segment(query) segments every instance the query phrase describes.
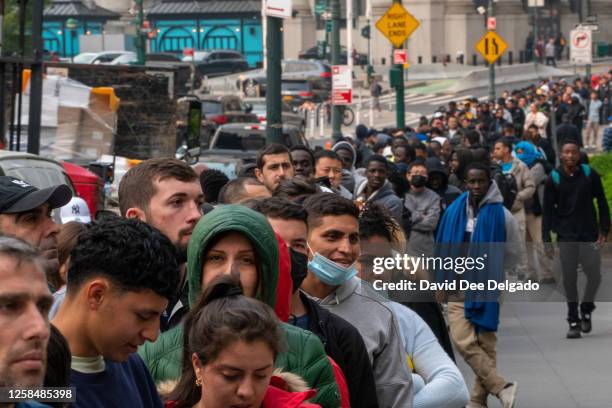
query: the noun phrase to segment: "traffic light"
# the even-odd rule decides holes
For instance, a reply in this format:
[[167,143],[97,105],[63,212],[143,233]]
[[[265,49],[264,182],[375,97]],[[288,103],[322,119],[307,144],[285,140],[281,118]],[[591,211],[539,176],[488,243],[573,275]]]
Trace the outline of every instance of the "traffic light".
[[368,39],[370,38],[370,27],[368,24],[361,29],[361,36]]

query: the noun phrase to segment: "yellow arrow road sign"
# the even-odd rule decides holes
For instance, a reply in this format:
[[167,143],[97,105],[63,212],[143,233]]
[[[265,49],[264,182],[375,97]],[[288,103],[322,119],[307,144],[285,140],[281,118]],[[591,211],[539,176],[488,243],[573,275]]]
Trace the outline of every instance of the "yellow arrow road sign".
[[397,48],[401,47],[408,37],[419,27],[420,23],[399,3],[394,3],[380,19],[376,23],[376,28]]
[[475,47],[478,52],[491,64],[495,63],[500,56],[504,53],[507,48],[507,43],[494,31],[488,31],[480,40]]

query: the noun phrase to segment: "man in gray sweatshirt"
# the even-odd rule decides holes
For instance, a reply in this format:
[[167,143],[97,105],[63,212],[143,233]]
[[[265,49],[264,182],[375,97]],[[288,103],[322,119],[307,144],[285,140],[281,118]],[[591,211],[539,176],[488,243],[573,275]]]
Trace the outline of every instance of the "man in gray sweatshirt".
[[411,214],[411,230],[409,240],[407,247],[407,253],[414,256],[429,256],[433,255],[434,238],[434,232],[439,221],[441,208],[439,195],[426,187],[428,176],[428,170],[425,162],[421,160],[415,160],[408,168],[407,178],[411,188],[405,198],[404,204]]
[[357,271],[355,265],[360,253],[359,228],[358,220],[359,211],[354,202],[334,194],[318,193],[305,200],[304,206],[308,213],[308,245],[310,250],[307,276],[301,286],[302,290],[322,306],[353,324],[358,330],[363,338],[371,361],[376,385],[378,402],[380,407],[412,408],[413,391],[412,382],[396,319],[388,301],[376,292],[370,285],[356,277]]

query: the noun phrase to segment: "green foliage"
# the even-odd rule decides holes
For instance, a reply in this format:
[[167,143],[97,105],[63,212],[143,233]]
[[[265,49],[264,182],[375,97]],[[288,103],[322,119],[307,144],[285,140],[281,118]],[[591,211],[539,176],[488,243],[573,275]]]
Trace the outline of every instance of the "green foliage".
[[[17,55],[21,54],[19,43],[19,6],[20,0],[5,0],[5,9],[3,33],[2,52],[3,55]],[[24,55],[29,56],[31,55],[31,28],[32,6],[32,1],[26,1],[25,24],[25,30]],[[44,7],[51,3],[51,0],[45,0],[43,6]]]
[[602,177],[602,183],[604,188],[608,203],[609,207],[612,208],[612,153],[607,153],[596,155],[590,158],[589,163]]

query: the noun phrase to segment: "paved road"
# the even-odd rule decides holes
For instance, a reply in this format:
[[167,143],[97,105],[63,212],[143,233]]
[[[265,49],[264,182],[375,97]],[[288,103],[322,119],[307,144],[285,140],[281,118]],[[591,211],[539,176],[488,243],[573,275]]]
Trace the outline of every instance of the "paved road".
[[[569,340],[564,337],[568,326],[564,319],[566,309],[564,303],[507,303],[502,306],[502,317],[498,337],[498,370],[506,379],[518,382],[518,399],[517,408],[603,408],[612,406],[612,388],[611,383],[612,373],[612,303],[597,303],[597,309],[593,315],[593,332],[581,339]],[[471,389],[475,375],[459,356],[457,363]],[[500,407],[499,401],[495,397],[489,396],[489,407]]]

